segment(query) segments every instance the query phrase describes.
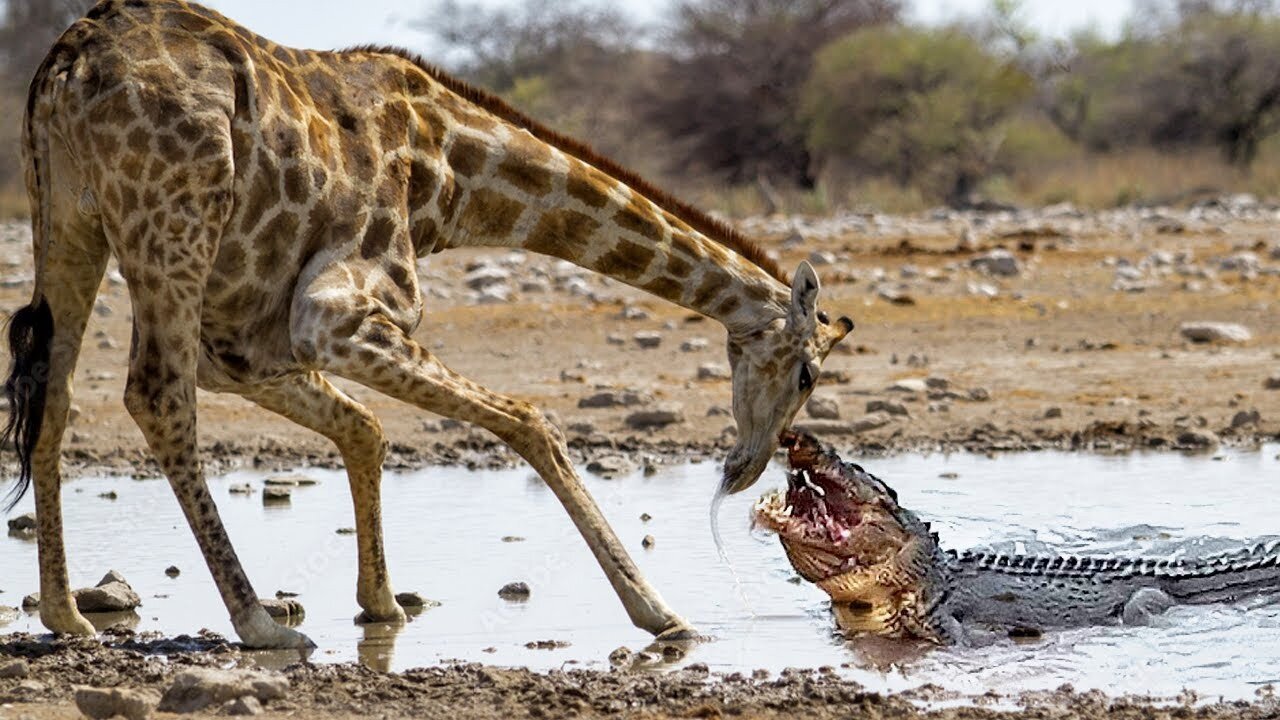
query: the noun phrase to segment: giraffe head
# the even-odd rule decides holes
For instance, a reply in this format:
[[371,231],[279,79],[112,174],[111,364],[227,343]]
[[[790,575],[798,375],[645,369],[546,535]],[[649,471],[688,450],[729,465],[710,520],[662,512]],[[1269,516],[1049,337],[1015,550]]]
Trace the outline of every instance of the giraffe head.
[[726,460],[720,492],[726,494],[737,493],[751,486],[760,476],[778,446],[780,433],[786,429],[811,394],[823,362],[834,346],[853,330],[854,324],[847,316],[833,322],[816,306],[820,283],[812,267],[803,261],[795,273],[786,317],[776,319],[760,330],[740,336],[730,335],[728,350],[733,386],[733,413],[737,424],[738,441]]

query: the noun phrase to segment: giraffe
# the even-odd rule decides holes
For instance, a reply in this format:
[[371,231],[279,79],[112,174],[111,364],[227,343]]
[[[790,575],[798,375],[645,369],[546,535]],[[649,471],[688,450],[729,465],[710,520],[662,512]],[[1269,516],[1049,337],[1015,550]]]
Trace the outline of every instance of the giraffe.
[[738,492],[756,481],[819,374],[822,360],[854,324],[817,310],[818,278],[806,262],[789,278],[751,242],[574,140],[558,135],[498,100],[395,48],[361,47],[336,52],[299,50],[275,44],[209,9],[181,0],[102,0],[57,40],[31,83],[24,126],[24,155],[34,234],[35,278],[32,302],[11,318],[8,436],[18,449],[17,494],[35,485],[42,623],[55,633],[93,633],[71,599],[62,534],[60,445],[67,423],[72,376],[85,327],[109,257],[116,258],[130,297],[134,324],[124,402],[175,493],[241,641],[249,647],[306,647],[308,638],[269,619],[237,557],[208,490],[198,454],[196,388],[238,394],[335,442],[347,468],[357,531],[357,621],[404,621],[388,576],[381,529],[379,488],[386,443],[377,417],[328,381],[336,376],[494,433],[534,468],[563,504],[636,626],[662,638],[691,637],[695,630],[647,583],[581,483],[559,430],[528,403],[494,392],[456,373],[411,338],[423,311],[415,262],[435,252],[466,246],[521,248],[578,264],[720,321],[726,330],[738,440],[726,458],[720,492]]

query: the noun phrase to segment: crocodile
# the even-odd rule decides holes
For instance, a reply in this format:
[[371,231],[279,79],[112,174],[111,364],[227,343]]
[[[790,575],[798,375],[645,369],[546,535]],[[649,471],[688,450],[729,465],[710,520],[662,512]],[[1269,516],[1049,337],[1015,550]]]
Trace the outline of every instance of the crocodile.
[[1046,630],[1104,624],[1144,625],[1174,605],[1230,602],[1280,591],[1280,542],[1270,542],[1197,558],[1148,558],[1017,555],[944,549],[929,524],[899,504],[896,491],[855,463],[846,462],[809,434],[789,432],[781,436],[789,464],[787,488],[764,495],[753,507],[753,523],[777,534],[790,562],[800,576],[828,593],[838,626],[846,632],[946,644],[969,644],[997,633],[1018,637],[1037,637]]

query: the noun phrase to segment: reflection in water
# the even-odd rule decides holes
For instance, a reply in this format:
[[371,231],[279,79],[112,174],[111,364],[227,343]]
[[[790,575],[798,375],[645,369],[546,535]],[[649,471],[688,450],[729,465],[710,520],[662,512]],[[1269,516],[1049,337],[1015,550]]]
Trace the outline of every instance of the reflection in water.
[[[311,662],[361,661],[379,670],[427,666],[454,659],[552,670],[574,661],[581,667],[608,669],[610,653],[628,646],[645,666],[702,662],[718,673],[829,665],[875,690],[899,690],[930,683],[970,694],[1056,688],[1060,685],[1171,696],[1187,686],[1206,694],[1248,699],[1259,684],[1280,678],[1280,605],[1176,607],[1155,627],[1097,627],[1050,633],[1029,646],[1001,636],[981,647],[928,649],[847,638],[836,630],[827,596],[811,585],[787,582],[795,576],[774,536],[749,531],[749,510],[759,492],[783,482],[781,470],[770,470],[756,490],[726,499],[720,521],[731,569],[719,559],[707,522],[707,508],[719,479],[714,463],[671,466],[651,477],[585,478],[588,487],[650,583],[710,641],[668,651],[631,625],[614,593],[553,494],[526,471],[474,472],[453,468],[387,474],[383,484],[385,545],[393,583],[441,602],[402,627],[355,624],[356,540],[338,530],[351,526],[351,504],[343,471],[308,470],[319,485],[295,487],[289,506],[264,508],[260,497],[231,494],[233,484],[262,485],[263,476],[245,472],[209,480],[221,515],[260,597],[295,591],[308,612],[300,626],[318,645]],[[904,456],[863,461],[939,531],[946,547],[1078,554],[1199,555],[1279,532],[1271,497],[1280,462],[1275,445],[1261,452],[1228,454],[1221,462],[1170,454],[1115,457],[1046,453],[1003,456]],[[144,600],[142,617],[130,620],[141,633],[194,634],[203,627],[234,639],[227,614],[166,482],[88,477],[68,484],[63,503],[72,585],[94,583],[109,569],[119,570]],[[35,544],[0,535],[0,604],[11,604],[38,587]],[[250,654],[254,662],[282,667],[304,657],[294,651]],[[498,595],[511,582],[528,583],[529,601],[513,604]],[[18,615],[3,630],[42,633],[37,617]],[[108,505],[97,495],[108,490],[119,497]],[[184,570],[177,578],[163,572],[174,564]],[[30,495],[15,513],[30,511]]]
[[135,611],[129,611],[93,613],[85,613],[84,616],[98,632],[102,632],[113,629],[136,630],[139,626],[141,619]]

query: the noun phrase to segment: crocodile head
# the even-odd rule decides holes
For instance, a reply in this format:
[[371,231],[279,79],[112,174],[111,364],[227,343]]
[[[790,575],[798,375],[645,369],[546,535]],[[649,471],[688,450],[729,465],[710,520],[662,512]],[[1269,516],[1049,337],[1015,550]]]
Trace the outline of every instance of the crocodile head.
[[855,464],[842,462],[834,452],[825,448],[810,434],[787,432],[780,439],[788,453],[789,467],[787,488],[764,495],[754,506],[754,523],[777,533],[796,571],[807,580],[818,584],[840,575],[879,568],[895,561],[904,549],[920,543],[915,524],[904,518],[895,492],[884,483]]

